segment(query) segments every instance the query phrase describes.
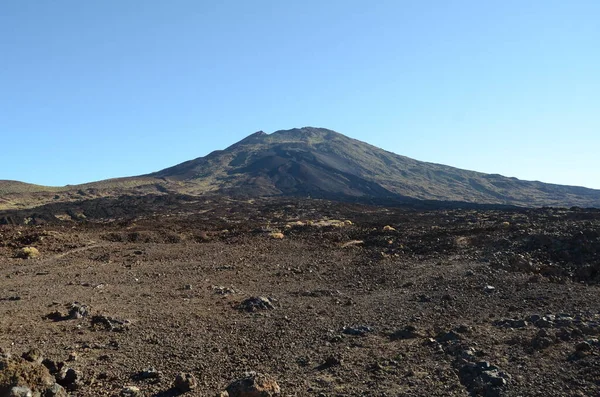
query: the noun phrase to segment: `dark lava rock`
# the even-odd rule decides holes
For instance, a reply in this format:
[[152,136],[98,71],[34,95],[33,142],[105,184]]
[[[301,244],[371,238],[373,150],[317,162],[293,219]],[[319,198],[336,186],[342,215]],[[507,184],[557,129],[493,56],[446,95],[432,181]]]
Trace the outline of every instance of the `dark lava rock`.
[[82,304],[78,302],[74,302],[68,306],[68,312],[66,315],[59,311],[55,311],[50,313],[45,316],[45,318],[50,319],[54,321],[61,321],[79,319],[83,318],[88,316],[90,312],[89,306]]
[[91,323],[92,327],[97,328],[102,328],[105,330],[113,332],[123,332],[129,330],[130,321],[126,320],[123,320],[103,315],[94,315],[91,319]]
[[358,336],[364,336],[368,333],[373,332],[373,328],[366,326],[358,326],[354,327],[344,327],[342,331],[343,334]]
[[453,330],[450,331],[439,335],[436,339],[440,342],[446,342],[458,340],[462,339],[461,335]]
[[142,379],[157,379],[161,377],[162,373],[155,368],[154,367],[150,367],[140,372],[137,376],[137,378]]
[[35,362],[33,363],[41,364],[43,360],[42,352],[38,349],[34,348],[22,354],[22,358],[30,362]]
[[551,346],[554,342],[552,338],[544,336],[537,336],[532,340],[531,344],[534,349],[541,350],[545,349]]
[[554,324],[553,323],[548,317],[545,316],[535,321],[534,325],[540,328],[548,328],[553,327]]
[[415,300],[419,302],[426,303],[431,302],[432,300],[432,298],[427,295],[421,294],[422,295],[418,295]]
[[192,390],[197,387],[197,381],[194,375],[190,373],[179,373],[176,377],[174,382],[174,386],[178,391],[183,392],[187,392]]
[[416,338],[421,336],[417,331],[416,327],[409,325],[405,326],[405,327],[394,332],[390,335],[390,339],[394,341],[395,340],[410,339]]
[[75,369],[63,366],[60,370],[56,375],[56,382],[60,385],[70,390],[75,390],[79,387],[81,380],[81,373]]
[[520,319],[502,319],[504,320],[499,320],[495,322],[494,321],[494,325],[501,327],[512,328],[524,328],[528,326],[529,324],[526,320]]
[[46,358],[42,360],[42,365],[43,365],[49,370],[50,374],[55,374],[59,372],[60,366],[54,361],[50,359]]
[[508,385],[509,375],[503,372],[495,366],[487,362],[483,361],[475,363],[470,362],[462,366],[459,371],[459,377],[462,383],[472,395],[493,396],[501,396],[504,388]]
[[88,305],[82,304],[78,302],[75,302],[70,305],[68,316],[68,319],[80,319],[89,315],[90,309]]
[[592,346],[589,342],[585,341],[578,343],[575,347],[576,351],[581,352],[589,352],[592,350]]
[[252,297],[248,298],[243,301],[238,305],[238,309],[243,311],[252,312],[263,310],[272,310],[275,308],[271,299],[266,297],[262,297]]
[[342,359],[335,356],[330,356],[325,360],[326,361],[317,368],[320,369],[325,369],[337,366],[340,366],[342,363]]

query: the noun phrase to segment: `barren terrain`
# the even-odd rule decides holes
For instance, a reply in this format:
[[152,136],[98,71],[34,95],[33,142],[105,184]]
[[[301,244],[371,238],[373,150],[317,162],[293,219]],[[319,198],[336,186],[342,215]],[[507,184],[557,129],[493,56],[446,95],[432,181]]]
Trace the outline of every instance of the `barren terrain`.
[[[199,384],[185,395],[213,396],[248,370],[270,375],[279,384],[282,396],[591,396],[600,394],[600,304],[599,295],[600,211],[580,209],[484,209],[418,210],[368,206],[307,199],[261,199],[245,201],[217,197],[201,198],[158,196],[141,202],[129,197],[114,201],[50,207],[36,214],[17,212],[0,214],[5,225],[0,225],[0,348],[16,357],[36,347],[47,359],[76,370],[76,379],[62,382],[71,395],[90,396],[125,395],[124,386],[137,386],[143,395],[178,395],[173,383],[178,372],[192,373]],[[40,255],[26,259],[25,247],[36,247]]]

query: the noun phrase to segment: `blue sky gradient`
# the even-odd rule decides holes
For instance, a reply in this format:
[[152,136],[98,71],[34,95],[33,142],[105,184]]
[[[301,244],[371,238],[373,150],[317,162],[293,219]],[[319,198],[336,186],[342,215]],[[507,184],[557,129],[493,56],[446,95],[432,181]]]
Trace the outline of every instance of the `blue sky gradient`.
[[152,172],[221,149],[260,129],[266,132],[305,126],[326,127],[408,157],[469,169],[532,180],[600,188],[600,1],[509,0],[497,1],[424,0],[232,1],[175,0],[171,1],[111,0],[95,1],[8,1],[0,4],[0,178],[49,185],[63,185]]

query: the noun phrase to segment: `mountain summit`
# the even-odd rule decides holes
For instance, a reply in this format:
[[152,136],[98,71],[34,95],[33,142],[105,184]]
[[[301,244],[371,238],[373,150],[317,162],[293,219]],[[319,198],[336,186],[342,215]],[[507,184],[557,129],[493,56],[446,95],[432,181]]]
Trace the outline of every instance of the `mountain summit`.
[[600,206],[600,191],[591,189],[524,181],[495,174],[485,174],[417,160],[389,152],[324,128],[305,127],[288,130],[282,130],[269,134],[259,131],[227,148],[149,175],[155,177],[182,182],[193,192],[210,191],[251,196],[268,195],[292,195],[342,199],[359,198],[392,199],[404,200],[411,199],[533,206]]

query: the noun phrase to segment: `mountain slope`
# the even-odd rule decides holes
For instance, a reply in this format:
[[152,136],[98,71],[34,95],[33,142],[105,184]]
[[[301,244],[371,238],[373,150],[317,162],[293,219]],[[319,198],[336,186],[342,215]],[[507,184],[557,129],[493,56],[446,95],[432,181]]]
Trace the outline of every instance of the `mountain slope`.
[[309,195],[332,198],[365,197],[434,200],[518,205],[523,206],[600,206],[600,190],[524,181],[499,175],[474,172],[443,165],[419,161],[386,151],[327,129],[306,127],[306,128],[279,131],[269,134],[258,132],[227,148],[149,175],[156,177],[185,182],[189,192],[206,190],[249,195]]

